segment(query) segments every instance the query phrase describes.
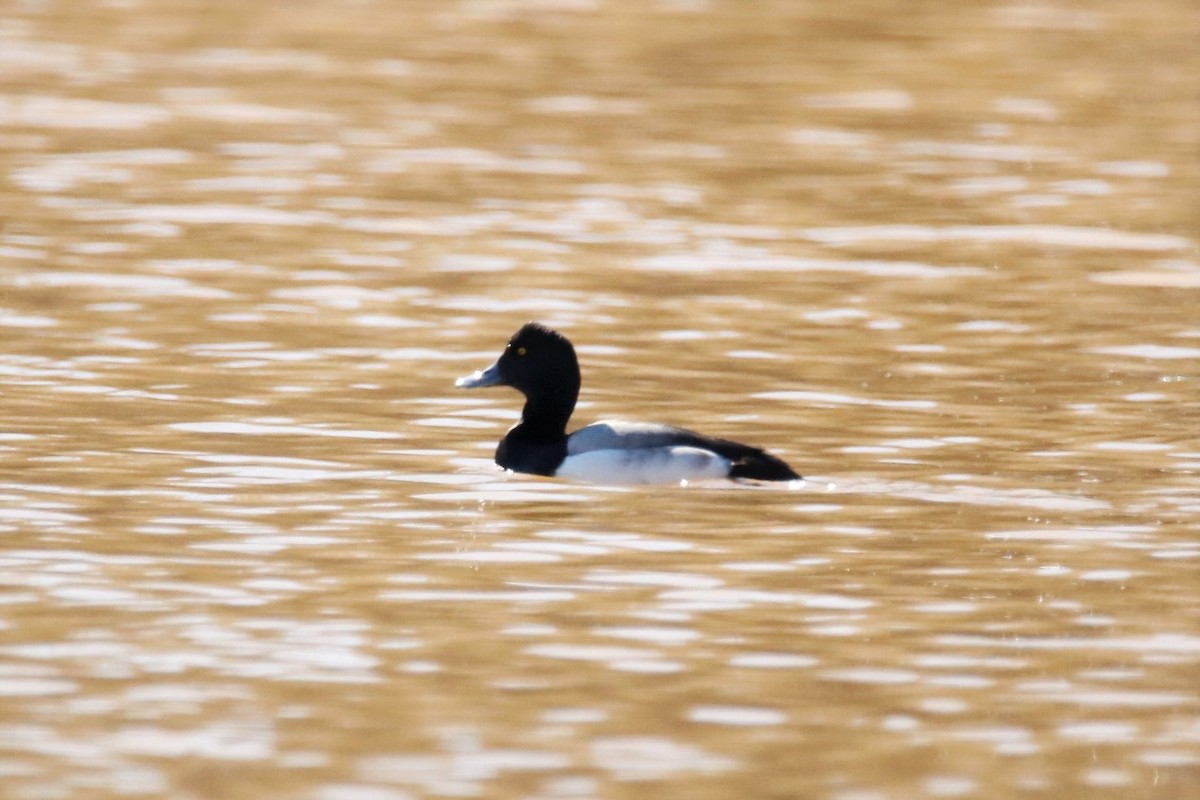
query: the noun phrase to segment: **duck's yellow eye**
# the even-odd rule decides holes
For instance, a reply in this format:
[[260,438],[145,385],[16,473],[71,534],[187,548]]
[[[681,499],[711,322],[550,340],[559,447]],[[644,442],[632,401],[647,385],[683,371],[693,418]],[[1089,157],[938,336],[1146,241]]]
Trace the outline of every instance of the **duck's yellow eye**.
[[517,356],[525,356],[528,350],[523,346],[519,346],[516,351]]

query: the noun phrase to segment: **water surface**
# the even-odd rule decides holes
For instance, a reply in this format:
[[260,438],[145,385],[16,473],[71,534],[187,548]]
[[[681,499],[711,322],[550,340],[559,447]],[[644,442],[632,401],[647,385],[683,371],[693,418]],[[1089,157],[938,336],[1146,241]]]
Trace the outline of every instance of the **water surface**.
[[[0,4],[0,378],[0,777],[9,798],[189,797],[384,800],[431,797],[1184,798],[1200,786],[1200,489],[1200,291],[1196,13],[1186,2],[928,5],[681,2],[176,3],[92,1]],[[497,472],[490,453],[520,407],[512,391],[456,392],[452,380],[488,363],[528,318],[560,327],[578,344],[585,380],[577,424],[612,416],[670,422],[769,446],[807,476],[803,485],[597,488]]]

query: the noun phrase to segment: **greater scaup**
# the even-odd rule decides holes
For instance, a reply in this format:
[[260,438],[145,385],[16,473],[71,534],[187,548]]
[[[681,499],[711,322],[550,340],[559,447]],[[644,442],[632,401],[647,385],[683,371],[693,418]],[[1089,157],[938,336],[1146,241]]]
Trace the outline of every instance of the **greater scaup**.
[[533,321],[516,332],[495,364],[455,381],[460,389],[505,385],[519,390],[526,398],[520,422],[509,431],[494,453],[497,465],[516,472],[559,477],[595,483],[620,484],[675,483],[686,480],[722,478],[786,481],[801,479],[784,461],[757,448],[736,442],[705,436],[685,429],[657,424],[605,421],[594,423],[567,435],[566,427],[577,400],[582,378],[573,345],[560,333]]

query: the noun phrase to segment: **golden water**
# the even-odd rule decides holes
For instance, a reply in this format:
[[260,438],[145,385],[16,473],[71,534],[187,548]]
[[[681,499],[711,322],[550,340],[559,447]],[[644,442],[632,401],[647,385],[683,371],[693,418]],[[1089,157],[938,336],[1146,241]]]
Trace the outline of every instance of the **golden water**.
[[[4,0],[0,19],[0,798],[130,797],[379,800],[414,798],[1186,798],[1200,791],[1200,346],[1198,14],[1187,0],[1075,3],[852,3],[581,0],[227,2]],[[527,318],[561,327],[579,346],[585,382],[577,423],[613,416],[669,422],[769,446],[807,476],[803,486],[602,489],[497,473],[489,455],[520,406],[513,391],[455,392],[452,379],[486,364]]]

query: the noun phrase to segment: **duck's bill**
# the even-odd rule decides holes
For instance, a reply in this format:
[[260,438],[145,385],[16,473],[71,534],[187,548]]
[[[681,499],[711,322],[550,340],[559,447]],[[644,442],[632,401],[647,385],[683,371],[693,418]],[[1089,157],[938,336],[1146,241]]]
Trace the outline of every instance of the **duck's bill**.
[[502,381],[498,364],[494,364],[484,369],[478,370],[470,375],[458,378],[455,383],[456,388],[481,388],[499,385]]

